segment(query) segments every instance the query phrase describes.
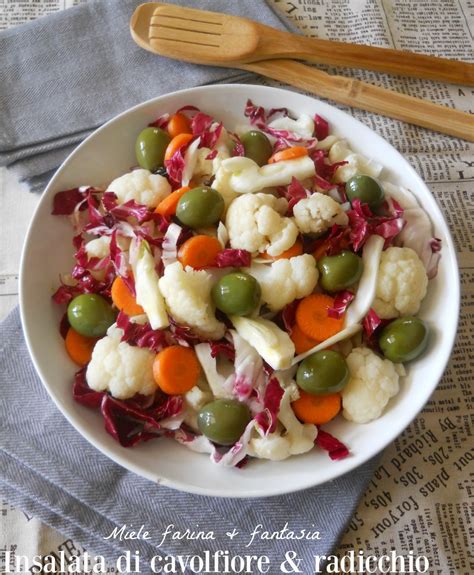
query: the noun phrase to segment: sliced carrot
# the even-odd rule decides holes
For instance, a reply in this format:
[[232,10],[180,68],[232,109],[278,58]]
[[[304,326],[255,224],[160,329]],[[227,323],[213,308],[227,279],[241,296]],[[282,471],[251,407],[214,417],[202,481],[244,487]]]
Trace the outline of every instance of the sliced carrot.
[[217,254],[222,250],[222,245],[215,237],[203,235],[196,235],[184,242],[180,248],[178,254],[178,259],[184,267],[187,266],[197,269],[208,267],[215,266],[216,258]]
[[142,307],[136,302],[135,298],[124,281],[120,276],[117,276],[112,284],[111,293],[112,300],[116,307],[127,315],[130,316],[140,315],[145,313]]
[[166,149],[164,159],[167,160],[171,159],[171,158],[178,149],[182,147],[188,143],[192,140],[194,136],[188,133],[181,133],[176,136],[171,140]]
[[341,409],[341,394],[337,393],[322,395],[316,395],[310,394],[300,389],[300,398],[292,403],[291,405],[295,414],[302,422],[318,425],[322,425],[328,422],[336,416]]
[[94,346],[98,339],[83,336],[70,327],[66,335],[65,344],[67,352],[71,358],[77,365],[82,366],[86,365],[91,359]]
[[301,255],[303,252],[303,242],[298,238],[293,246],[283,252],[277,256],[271,256],[266,252],[262,252],[261,257],[263,258],[276,261],[282,259],[288,259],[297,256]]
[[173,138],[180,134],[192,134],[191,123],[189,119],[185,115],[181,113],[177,113],[172,115],[168,123],[167,128],[169,135]]
[[169,217],[175,215],[177,206],[180,199],[185,193],[192,188],[189,186],[185,186],[176,190],[169,195],[161,201],[155,209],[155,213],[162,214],[160,215]]
[[269,158],[268,163],[269,164],[290,160],[296,159],[308,155],[308,149],[302,146],[294,146],[278,152],[274,154]]
[[161,390],[169,395],[177,395],[184,394],[197,384],[200,371],[200,365],[196,355],[192,348],[175,345],[164,349],[156,355],[153,365],[153,375],[156,383]]
[[301,354],[316,346],[320,341],[307,337],[301,329],[296,324],[291,330],[290,337],[294,343],[295,347],[296,354]]
[[328,308],[333,307],[334,299],[328,295],[322,294],[311,294],[300,301],[296,310],[296,322],[298,326],[307,337],[317,340],[321,342],[341,331],[344,321],[343,317],[336,319],[328,316]]

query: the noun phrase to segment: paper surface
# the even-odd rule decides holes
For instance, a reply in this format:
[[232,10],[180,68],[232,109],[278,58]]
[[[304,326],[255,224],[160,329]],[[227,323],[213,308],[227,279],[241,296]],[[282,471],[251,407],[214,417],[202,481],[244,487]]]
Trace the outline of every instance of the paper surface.
[[[393,144],[416,169],[433,193],[441,207],[455,239],[462,276],[462,312],[457,343],[445,375],[423,412],[385,452],[380,465],[339,547],[339,552],[344,555],[350,549],[379,556],[393,549],[402,554],[424,555],[429,559],[431,575],[470,575],[474,570],[474,562],[469,553],[472,525],[472,431],[470,426],[473,410],[471,386],[474,368],[473,344],[474,298],[474,145],[379,116],[337,105],[361,120]],[[296,22],[304,34],[324,38],[363,43],[433,54],[455,59],[474,61],[474,2],[470,0],[433,0],[429,2],[404,0],[273,0],[276,7]],[[0,170],[0,319],[17,304],[19,258],[24,237],[38,197],[31,194],[5,170]],[[29,556],[56,553],[62,550],[67,554],[80,553],[80,545],[10,506],[7,502],[0,502],[0,551],[11,551]],[[472,88],[345,69],[336,71],[341,75],[354,76],[369,82],[466,111],[474,111],[474,92]],[[86,0],[0,0],[0,29],[14,26],[55,11],[79,4]],[[264,84],[276,85],[263,79]]]

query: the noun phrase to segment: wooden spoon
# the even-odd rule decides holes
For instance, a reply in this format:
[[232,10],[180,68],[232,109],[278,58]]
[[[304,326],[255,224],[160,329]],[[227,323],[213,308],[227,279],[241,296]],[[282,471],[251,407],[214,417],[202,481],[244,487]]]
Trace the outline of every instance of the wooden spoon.
[[155,2],[151,2],[138,6],[130,22],[133,37],[143,48],[165,55],[195,63],[222,66],[235,66],[262,60],[288,58],[305,60],[321,64],[361,68],[400,75],[468,85],[474,85],[474,64],[397,50],[311,38],[278,30],[242,17]]
[[[254,31],[254,26],[263,26],[242,18],[159,3],[146,3],[138,7],[131,18],[130,27],[132,36],[136,43],[148,51],[172,58],[195,63],[215,65],[221,44],[221,37],[225,37],[227,48],[218,65],[237,68],[257,73],[343,104],[377,113],[470,141],[474,141],[474,115],[466,113],[379,87],[354,79],[331,75],[312,67],[287,59],[268,59],[264,61],[239,60],[236,56],[240,44],[250,46],[250,38],[257,46],[260,38]],[[228,33],[228,22],[243,22],[236,34],[237,25]],[[209,26],[218,31],[209,33]],[[264,29],[274,30],[263,25]],[[374,48],[363,47],[370,51]]]

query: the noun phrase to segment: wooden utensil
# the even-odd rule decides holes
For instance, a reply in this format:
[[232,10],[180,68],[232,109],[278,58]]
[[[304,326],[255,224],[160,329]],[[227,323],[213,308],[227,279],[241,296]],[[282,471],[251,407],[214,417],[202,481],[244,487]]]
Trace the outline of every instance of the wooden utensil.
[[139,6],[132,17],[131,28],[135,39],[143,48],[165,55],[195,63],[222,66],[236,66],[262,60],[287,58],[305,60],[321,64],[361,68],[400,75],[468,85],[474,85],[474,64],[397,50],[311,38],[278,30],[248,19],[231,15],[183,7],[164,3],[151,2]]
[[[221,60],[219,66],[233,67],[257,73],[343,104],[377,113],[470,141],[474,141],[474,115],[466,113],[382,88],[354,79],[330,75],[317,69],[289,59],[270,59],[245,63],[232,57],[230,46],[226,52],[227,60]],[[219,50],[220,36],[230,37],[229,42],[235,55],[238,50],[238,37],[243,45],[246,38],[253,38],[258,45],[258,38],[252,30],[253,22],[242,18],[158,3],[145,3],[136,9],[130,23],[131,34],[137,44],[151,52],[172,58],[202,64],[217,64],[212,58]],[[243,22],[239,34],[219,33],[209,34],[207,26],[212,25],[227,29],[226,18]],[[198,26],[203,28],[202,35],[195,30]]]

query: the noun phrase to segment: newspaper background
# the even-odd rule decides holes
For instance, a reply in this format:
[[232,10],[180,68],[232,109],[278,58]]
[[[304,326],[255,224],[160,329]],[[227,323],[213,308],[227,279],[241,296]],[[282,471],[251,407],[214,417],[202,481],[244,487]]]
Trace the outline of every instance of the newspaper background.
[[[448,368],[436,391],[421,414],[385,452],[378,468],[339,546],[339,552],[364,550],[365,555],[382,555],[393,549],[402,554],[424,555],[429,558],[431,575],[471,575],[474,571],[474,559],[472,555],[474,477],[472,427],[474,408],[471,389],[474,352],[474,145],[379,116],[337,105],[347,110],[388,140],[404,155],[427,183],[444,211],[456,243],[462,279],[462,312],[457,343]],[[288,15],[308,35],[416,51],[474,62],[474,0],[272,0],[277,8]],[[28,223],[38,199],[5,170],[0,169],[0,211],[3,215],[0,232],[0,319],[17,304],[18,270],[21,248]],[[0,501],[0,550],[31,556],[63,552],[73,555],[81,552],[81,543],[65,539],[60,533],[9,505],[8,501]],[[344,69],[336,72],[474,113],[474,89],[426,81]],[[14,26],[58,10],[71,7],[88,0],[0,0],[0,29]],[[263,79],[264,84],[276,85]]]

